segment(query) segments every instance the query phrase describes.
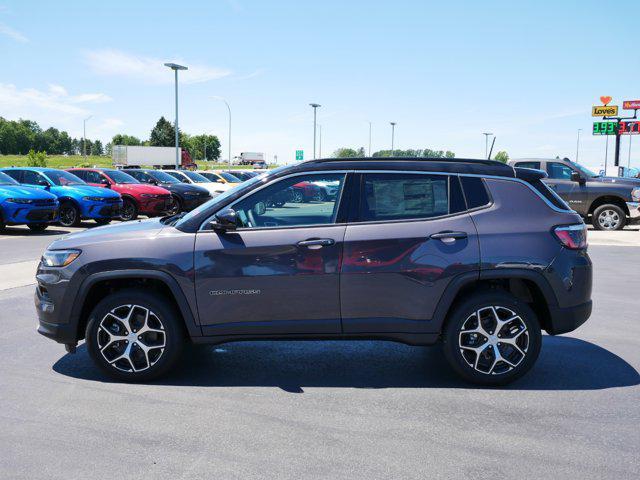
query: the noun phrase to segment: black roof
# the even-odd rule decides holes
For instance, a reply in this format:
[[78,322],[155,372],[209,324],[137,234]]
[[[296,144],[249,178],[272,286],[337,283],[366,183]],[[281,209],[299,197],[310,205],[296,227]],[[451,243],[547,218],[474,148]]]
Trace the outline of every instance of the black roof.
[[426,171],[475,174],[511,177],[515,176],[513,167],[497,161],[478,159],[444,158],[412,157],[386,157],[370,158],[332,158],[309,160],[292,167],[292,171],[342,169],[365,170],[395,170]]

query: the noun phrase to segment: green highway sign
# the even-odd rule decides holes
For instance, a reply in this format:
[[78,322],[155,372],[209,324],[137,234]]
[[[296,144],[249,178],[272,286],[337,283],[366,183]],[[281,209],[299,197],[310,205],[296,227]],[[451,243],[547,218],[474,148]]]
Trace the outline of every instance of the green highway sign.
[[302,161],[304,158],[304,154],[303,150],[296,150],[296,161]]

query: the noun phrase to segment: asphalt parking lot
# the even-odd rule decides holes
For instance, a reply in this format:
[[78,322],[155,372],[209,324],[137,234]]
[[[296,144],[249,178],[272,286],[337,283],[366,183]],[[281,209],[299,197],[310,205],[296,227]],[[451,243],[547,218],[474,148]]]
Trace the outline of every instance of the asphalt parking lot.
[[589,232],[590,253],[594,262],[594,311],[590,320],[576,332],[560,337],[545,337],[539,362],[526,377],[502,389],[475,388],[458,381],[436,348],[413,347],[383,342],[244,342],[190,350],[172,375],[148,385],[130,385],[112,382],[92,366],[82,345],[75,356],[35,332],[36,316],[33,304],[33,275],[39,255],[49,242],[73,229],[54,228],[42,235],[29,234],[20,228],[10,229],[0,237],[0,316],[3,328],[0,338],[0,450],[0,477],[5,478],[377,478],[637,478],[640,467],[640,305],[637,299],[640,274],[640,232],[636,227],[622,232]]

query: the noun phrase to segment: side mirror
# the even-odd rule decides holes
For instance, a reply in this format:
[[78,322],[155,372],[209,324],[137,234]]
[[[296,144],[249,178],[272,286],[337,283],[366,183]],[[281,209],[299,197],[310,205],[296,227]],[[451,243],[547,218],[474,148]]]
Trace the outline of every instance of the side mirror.
[[48,190],[50,187],[49,183],[45,180],[41,180],[43,179],[39,180],[38,181],[38,185],[43,187]]
[[263,215],[266,211],[266,206],[265,202],[260,201],[255,204],[253,208],[253,212],[258,216]]
[[107,179],[103,178],[101,180],[101,184],[106,188],[111,188],[111,184],[110,183]]
[[586,183],[585,182],[584,178],[581,176],[579,172],[573,171],[572,170],[571,177],[571,181],[576,182],[582,184]]
[[225,208],[219,212],[215,215],[215,221],[211,222],[211,226],[215,231],[224,232],[236,229],[237,225],[237,213],[233,209],[229,208]]

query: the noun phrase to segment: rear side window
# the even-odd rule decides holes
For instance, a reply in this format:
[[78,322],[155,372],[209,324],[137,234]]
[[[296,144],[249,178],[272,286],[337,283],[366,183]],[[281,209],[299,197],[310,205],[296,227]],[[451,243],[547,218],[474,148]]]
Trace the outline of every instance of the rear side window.
[[529,183],[550,202],[556,207],[563,210],[571,210],[564,200],[551,189],[540,179],[535,180]]
[[423,219],[445,215],[452,213],[450,198],[449,177],[445,175],[411,174],[364,174],[361,192],[359,221],[373,221]]
[[490,198],[486,188],[482,179],[478,177],[471,177],[461,176],[460,178],[463,188],[468,210],[484,206],[490,204]]
[[23,173],[22,179],[22,183],[27,184],[33,185],[37,185],[41,183],[43,183],[44,178],[38,173],[34,171],[26,170]]
[[541,163],[537,161],[532,161],[528,162],[517,162],[515,165],[516,167],[534,169],[538,169],[538,171],[541,167]]

